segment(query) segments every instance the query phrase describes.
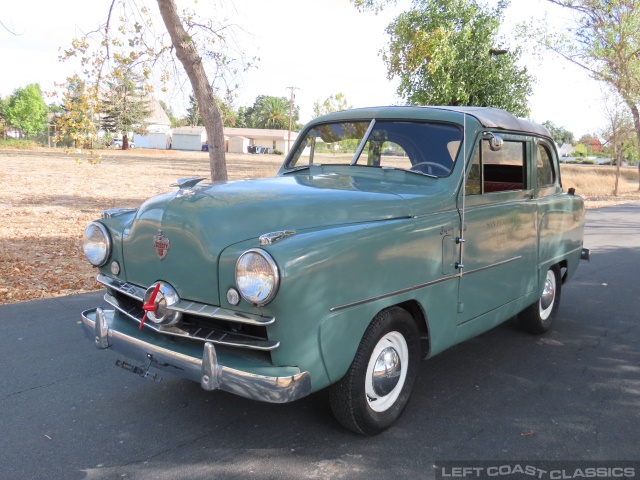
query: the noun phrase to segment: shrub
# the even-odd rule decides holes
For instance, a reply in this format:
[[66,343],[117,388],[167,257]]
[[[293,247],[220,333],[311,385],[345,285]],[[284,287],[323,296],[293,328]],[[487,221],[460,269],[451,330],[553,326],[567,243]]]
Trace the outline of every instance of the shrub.
[[273,154],[279,155],[283,155],[283,152],[277,149],[274,149],[273,152]]
[[0,140],[0,148],[29,150],[38,148],[38,145],[36,141],[28,139],[15,139],[9,138],[5,140]]
[[579,163],[584,164],[595,165],[597,163],[596,160],[590,159],[584,159]]

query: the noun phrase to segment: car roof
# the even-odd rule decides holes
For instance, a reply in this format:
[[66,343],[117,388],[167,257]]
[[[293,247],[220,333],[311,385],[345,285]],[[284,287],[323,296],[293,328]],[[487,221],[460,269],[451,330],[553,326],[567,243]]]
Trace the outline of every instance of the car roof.
[[531,121],[517,117],[506,111],[497,108],[489,107],[425,106],[379,106],[354,109],[336,112],[315,119],[312,123],[341,119],[346,119],[350,117],[359,118],[397,118],[408,119],[412,118],[421,119],[427,118],[426,113],[440,111],[441,115],[436,115],[443,120],[442,115],[451,118],[451,113],[464,114],[474,117],[483,127],[501,129],[540,135],[551,138],[551,134],[546,127]]

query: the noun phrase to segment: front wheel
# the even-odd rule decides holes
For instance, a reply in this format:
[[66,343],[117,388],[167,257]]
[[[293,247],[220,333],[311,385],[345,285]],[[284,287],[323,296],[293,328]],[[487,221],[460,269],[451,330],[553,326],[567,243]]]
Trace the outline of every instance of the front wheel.
[[542,334],[549,330],[555,319],[560,300],[561,288],[561,281],[560,270],[557,266],[553,266],[546,272],[545,284],[540,298],[534,303],[518,314],[518,316],[521,326],[527,331],[534,334]]
[[417,376],[420,351],[419,331],[415,322],[408,312],[398,307],[393,307],[379,313],[370,324],[365,333],[351,365],[345,376],[330,388],[330,401],[334,415],[341,424],[354,432],[369,435],[378,434],[393,424],[399,417],[406,406]]

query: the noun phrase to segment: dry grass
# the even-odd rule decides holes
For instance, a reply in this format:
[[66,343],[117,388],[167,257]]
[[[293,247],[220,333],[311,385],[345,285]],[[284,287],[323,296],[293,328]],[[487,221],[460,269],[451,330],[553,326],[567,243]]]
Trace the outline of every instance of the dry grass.
[[576,193],[584,197],[587,208],[594,208],[636,200],[640,200],[640,193],[638,189],[638,167],[621,167],[621,172],[617,197],[612,197],[615,184],[616,167],[606,166],[561,165],[561,173],[563,186],[565,190],[572,187],[576,189]]
[[[149,197],[172,189],[169,185],[181,177],[199,176],[210,177],[208,155],[200,152],[150,151],[141,149],[128,152],[107,151],[100,164],[78,163],[59,150],[42,149],[29,151],[5,150],[0,152],[0,304],[86,292],[99,288],[95,281],[95,271],[84,258],[81,246],[84,229],[89,222],[99,217],[102,210],[117,207],[137,207]],[[277,171],[284,157],[273,155],[232,155],[227,155],[228,169],[230,179],[240,179],[273,176]]]
[[[0,150],[0,304],[86,292],[100,287],[95,283],[95,271],[84,258],[81,247],[84,228],[91,221],[99,217],[102,210],[117,207],[136,207],[149,197],[173,189],[168,186],[180,177],[200,176],[209,177],[208,155],[200,152],[159,151],[139,149],[129,152],[107,151],[100,164],[78,163],[59,150],[42,149],[29,151],[17,150]],[[613,189],[614,169],[610,167],[562,166],[564,188],[575,187],[577,192],[588,197],[588,207],[599,206],[613,201],[609,195]],[[266,155],[230,154],[227,158],[230,179],[241,179],[274,176],[283,160],[282,156]],[[638,199],[638,171],[627,167],[622,185],[623,200]]]

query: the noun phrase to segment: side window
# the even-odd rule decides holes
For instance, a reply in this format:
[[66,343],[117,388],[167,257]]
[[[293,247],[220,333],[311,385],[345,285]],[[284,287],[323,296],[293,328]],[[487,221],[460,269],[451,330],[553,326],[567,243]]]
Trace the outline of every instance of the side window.
[[476,151],[466,184],[466,193],[469,195],[507,191],[522,190],[526,188],[526,141],[505,141],[501,150],[495,151],[490,149],[488,140],[482,140],[479,147]]
[[481,187],[480,164],[480,148],[477,148],[475,152],[472,164],[467,179],[465,189],[466,195],[477,195],[482,193]]
[[537,187],[551,186],[555,184],[555,177],[553,165],[553,158],[550,151],[547,146],[540,144],[537,148]]

